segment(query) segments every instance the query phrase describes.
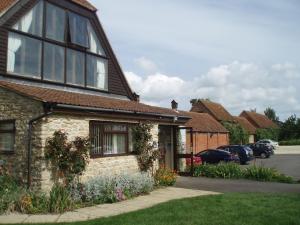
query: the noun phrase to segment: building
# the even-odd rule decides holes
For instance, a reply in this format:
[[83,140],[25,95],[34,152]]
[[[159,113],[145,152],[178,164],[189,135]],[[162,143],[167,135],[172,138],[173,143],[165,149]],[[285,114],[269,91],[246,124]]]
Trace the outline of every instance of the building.
[[139,170],[136,156],[132,154],[132,144],[131,127],[141,122],[153,124],[152,134],[154,147],[165,149],[165,162],[168,167],[176,170],[176,163],[175,159],[178,127],[183,126],[190,119],[187,115],[176,110],[150,106],[139,102],[139,97],[130,88],[96,14],[96,8],[85,0],[0,0],[0,7],[0,150],[1,158],[5,160],[14,175],[22,179],[30,185],[40,189],[48,190],[51,186],[50,172],[46,166],[44,158],[44,149],[47,138],[51,137],[56,130],[65,130],[69,135],[69,139],[73,139],[78,136],[84,137],[89,136],[92,143],[88,168],[82,178],[87,179],[93,176],[104,174],[123,173],[135,173]]
[[243,117],[247,119],[256,129],[260,129],[275,128],[275,129],[278,128],[278,125],[276,124],[266,116],[265,115],[254,112],[247,111],[243,111],[240,115],[240,117]]
[[192,104],[191,112],[203,113],[207,113],[213,117],[216,120],[220,122],[234,122],[234,118],[233,117],[221,104],[213,102],[209,100],[203,100],[199,99],[198,101]]
[[256,128],[246,119],[247,118],[235,116],[234,118],[237,123],[244,129],[246,130],[249,135],[249,143],[254,143],[255,141]]
[[[184,125],[188,128],[186,138],[187,149],[192,148],[194,154],[209,149],[215,149],[220,146],[229,144],[229,132],[216,120],[210,115],[206,113],[200,113],[188,112],[187,115],[192,118]],[[192,135],[192,140],[191,137],[191,133]]]

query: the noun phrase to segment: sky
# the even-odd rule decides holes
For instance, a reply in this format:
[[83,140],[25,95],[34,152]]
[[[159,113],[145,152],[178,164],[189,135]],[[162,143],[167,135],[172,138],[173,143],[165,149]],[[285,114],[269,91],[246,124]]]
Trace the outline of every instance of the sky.
[[263,112],[265,108],[270,107],[274,108],[282,121],[292,114],[300,115],[300,0],[194,0],[102,0],[90,0],[98,9],[98,15],[129,83],[134,91],[141,95],[141,101],[150,104],[166,107],[170,107],[170,103],[174,98],[179,104],[179,109],[188,110],[192,107],[189,102],[191,98],[206,98],[221,103],[232,115],[239,115],[242,110],[255,109],[259,112]]

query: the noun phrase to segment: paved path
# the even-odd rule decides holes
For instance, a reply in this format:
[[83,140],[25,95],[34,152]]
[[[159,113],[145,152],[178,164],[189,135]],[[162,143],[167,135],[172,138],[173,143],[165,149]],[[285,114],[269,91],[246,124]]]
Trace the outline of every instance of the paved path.
[[300,193],[300,184],[289,184],[279,183],[265,182],[261,182],[246,180],[233,180],[217,179],[198,177],[179,177],[175,186],[181,188],[188,188],[196,190],[203,190],[217,192],[225,193],[232,192],[254,192],[275,193]]
[[300,146],[279,146],[275,151],[276,154],[282,154],[287,155],[285,154],[293,155],[297,154],[300,155]]
[[208,191],[195,190],[179,188],[169,187],[170,188],[159,189],[154,191],[148,195],[142,196],[129,200],[117,203],[111,204],[105,204],[92,207],[84,208],[72,212],[68,212],[60,215],[34,215],[12,214],[0,216],[0,224],[27,223],[56,223],[67,222],[84,221],[103,217],[107,217],[151,207],[157,204],[165,202],[176,199],[194,197],[206,195],[210,195],[219,194],[219,193]]

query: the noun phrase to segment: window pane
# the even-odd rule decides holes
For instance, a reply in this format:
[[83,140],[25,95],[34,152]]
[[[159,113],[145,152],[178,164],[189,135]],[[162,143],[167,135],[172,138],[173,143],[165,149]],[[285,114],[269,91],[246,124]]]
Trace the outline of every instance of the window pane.
[[87,86],[105,90],[107,90],[107,60],[96,57],[95,56],[87,55]]
[[68,49],[67,50],[67,83],[72,84],[84,86],[84,82],[85,66],[85,55],[82,53],[74,50]]
[[15,73],[25,76],[36,77],[40,77],[41,71],[41,51],[42,45],[40,41],[17,34],[13,33],[9,33],[8,49],[7,70],[8,72]]
[[65,57],[65,49],[62,47],[55,45],[47,43],[45,43],[44,46],[44,79],[49,80],[60,82],[64,82],[64,77]]
[[110,132],[114,131],[119,132],[126,132],[127,130],[127,126],[125,125],[105,125],[104,128],[104,130]]
[[122,134],[104,134],[103,153],[104,155],[115,154],[119,154],[126,153],[126,135]]
[[64,10],[60,8],[50,4],[47,4],[46,23],[46,37],[54,40],[64,42],[65,30],[65,18],[66,14]]
[[12,133],[0,133],[0,151],[13,151],[14,149],[14,134]]
[[93,28],[90,23],[89,21],[88,24],[88,31],[90,47],[89,51],[93,53],[98,54],[104,56],[105,56],[105,53],[95,32]]
[[14,29],[24,32],[39,36],[42,36],[43,18],[43,1],[41,1],[36,5],[24,16],[13,26],[13,30]]
[[74,45],[75,44],[88,48],[89,47],[88,42],[87,28],[87,24],[88,20],[87,19],[83,17],[73,13],[69,13],[69,21],[70,31],[71,41]]
[[0,122],[0,131],[7,131],[14,130],[14,123],[12,122]]

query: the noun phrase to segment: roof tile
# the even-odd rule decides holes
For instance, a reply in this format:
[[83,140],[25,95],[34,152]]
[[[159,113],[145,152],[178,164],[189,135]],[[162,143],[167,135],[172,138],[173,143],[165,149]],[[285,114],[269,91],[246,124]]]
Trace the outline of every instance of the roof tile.
[[247,111],[243,111],[240,115],[241,116],[247,118],[249,122],[250,122],[257,128],[278,128],[278,125],[276,124],[272,121],[266,116],[265,115],[254,112]]
[[242,117],[235,116],[234,118],[236,122],[240,124],[249,134],[254,134],[256,133],[256,129],[246,118]]

